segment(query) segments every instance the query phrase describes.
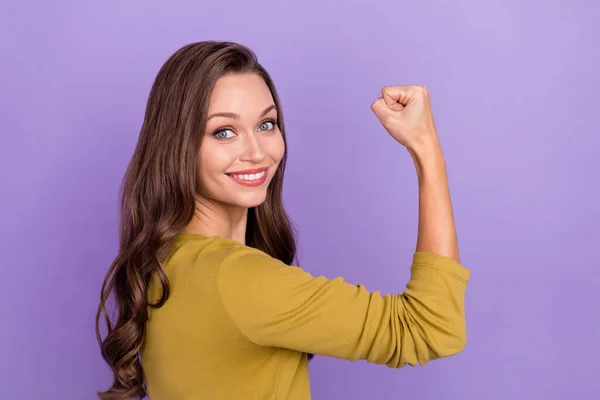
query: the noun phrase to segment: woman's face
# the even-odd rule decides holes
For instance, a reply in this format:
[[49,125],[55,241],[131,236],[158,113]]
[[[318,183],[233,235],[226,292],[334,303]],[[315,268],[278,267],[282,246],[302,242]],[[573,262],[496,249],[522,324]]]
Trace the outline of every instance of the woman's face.
[[278,115],[270,90],[262,78],[255,74],[232,74],[221,77],[217,82],[210,99],[208,118],[203,140],[199,151],[198,174],[199,194],[208,199],[230,205],[249,208],[258,206],[265,201],[268,186],[283,156],[285,147],[282,135],[277,124]]

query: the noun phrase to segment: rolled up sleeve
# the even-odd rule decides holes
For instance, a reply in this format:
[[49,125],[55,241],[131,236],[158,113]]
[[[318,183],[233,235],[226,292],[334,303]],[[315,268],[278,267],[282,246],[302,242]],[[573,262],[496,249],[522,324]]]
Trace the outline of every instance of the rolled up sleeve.
[[316,277],[296,266],[289,266],[255,249],[247,248],[230,253],[224,260],[219,275],[220,294],[223,304],[233,322],[241,333],[257,345],[279,347],[310,353],[351,360],[364,360],[394,368],[419,364],[458,353],[466,345],[466,332],[464,298],[470,271],[452,259],[433,253],[415,252],[411,268],[411,277],[404,290],[396,294],[383,295],[378,291],[370,292],[361,284],[350,284],[341,277],[330,279],[320,276]]

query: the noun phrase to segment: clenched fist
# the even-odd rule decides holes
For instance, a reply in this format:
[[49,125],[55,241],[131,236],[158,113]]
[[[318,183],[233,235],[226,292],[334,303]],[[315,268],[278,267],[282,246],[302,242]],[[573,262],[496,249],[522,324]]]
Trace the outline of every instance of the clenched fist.
[[409,150],[413,150],[422,146],[437,143],[437,135],[428,90],[422,86],[389,86],[382,89],[382,97],[378,98],[371,106],[371,108],[390,135]]

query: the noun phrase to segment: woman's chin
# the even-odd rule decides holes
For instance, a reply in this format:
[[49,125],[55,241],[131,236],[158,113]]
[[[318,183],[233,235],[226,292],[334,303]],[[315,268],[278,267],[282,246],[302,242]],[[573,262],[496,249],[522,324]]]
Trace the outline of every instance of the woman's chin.
[[230,202],[231,205],[239,207],[250,208],[256,207],[260,205],[265,202],[266,196],[266,191],[261,193],[249,193],[237,196]]

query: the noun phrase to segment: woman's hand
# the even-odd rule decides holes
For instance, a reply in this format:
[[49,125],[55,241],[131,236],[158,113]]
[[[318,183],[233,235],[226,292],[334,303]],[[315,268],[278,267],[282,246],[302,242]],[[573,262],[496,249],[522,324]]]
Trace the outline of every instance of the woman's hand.
[[433,116],[431,108],[429,92],[424,86],[387,86],[382,89],[382,96],[372,104],[371,108],[390,135],[397,141],[406,147],[411,153],[424,146],[439,145]]

